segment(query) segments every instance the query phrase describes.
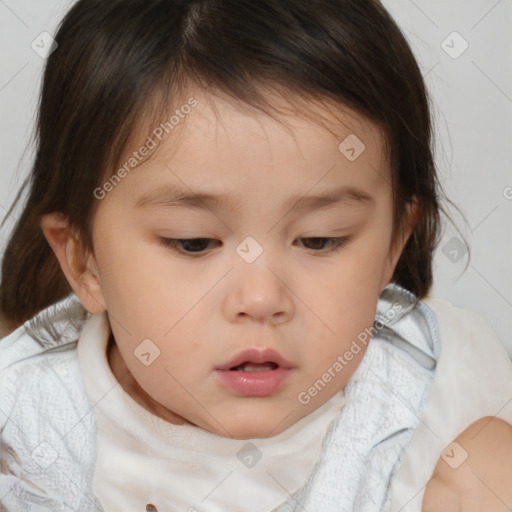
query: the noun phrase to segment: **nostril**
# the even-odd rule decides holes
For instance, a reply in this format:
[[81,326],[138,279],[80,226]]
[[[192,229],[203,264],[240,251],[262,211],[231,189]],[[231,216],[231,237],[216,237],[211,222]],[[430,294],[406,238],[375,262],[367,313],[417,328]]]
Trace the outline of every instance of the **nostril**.
[[146,512],[158,512],[157,507],[152,504],[147,504],[146,507]]

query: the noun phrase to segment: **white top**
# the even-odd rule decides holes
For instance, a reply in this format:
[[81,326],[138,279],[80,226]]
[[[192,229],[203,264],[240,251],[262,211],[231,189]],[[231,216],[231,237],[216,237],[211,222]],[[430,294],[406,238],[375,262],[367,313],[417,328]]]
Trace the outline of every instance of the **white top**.
[[97,440],[97,458],[93,480],[93,490],[106,512],[144,512],[149,503],[160,512],[176,511],[261,512],[274,509],[302,487],[320,455],[323,436],[332,420],[339,414],[345,403],[344,390],[338,393],[322,406],[276,436],[249,440],[240,440],[222,437],[192,425],[174,425],[150,413],[127,394],[112,373],[107,361],[106,352],[110,331],[106,314],[92,316],[85,325],[78,343],[78,358],[89,399],[95,404],[94,413],[98,427]]
[[[154,474],[158,485],[151,481],[151,488],[168,490],[179,475],[170,480],[161,479],[148,457],[139,453],[144,445],[150,446],[159,468],[176,467],[176,450],[169,456],[159,449],[169,441],[159,427],[162,421],[138,406],[121,388],[108,369],[105,352],[98,350],[99,380],[92,382],[94,415],[84,386],[82,372],[93,376],[95,369],[80,368],[76,340],[89,329],[103,325],[95,314],[83,325],[83,309],[73,295],[49,308],[0,341],[0,503],[8,510],[65,512],[71,509],[83,512],[98,512],[99,504],[91,491],[96,464],[96,415],[102,429],[113,428],[123,416],[114,413],[118,406],[129,412],[130,422],[121,424],[124,430],[120,438],[100,436],[98,470],[109,480],[97,485],[102,499],[120,500],[110,510],[151,512],[150,502],[161,512],[206,512],[211,501],[217,500],[234,475],[226,471],[207,492],[194,492],[193,501],[184,508],[173,505],[161,507],[160,495],[145,496],[141,482],[148,482],[146,474]],[[391,512],[420,512],[424,489],[444,448],[471,423],[484,415],[496,416],[512,424],[512,365],[505,349],[486,321],[477,313],[455,307],[445,300],[428,298],[425,302],[437,317],[440,332],[441,348],[434,380],[420,417],[391,486],[392,498]],[[317,438],[328,429],[329,421],[320,424],[320,408],[283,433],[283,443],[277,444],[278,437],[253,442],[263,456],[256,462],[258,452],[250,445],[236,458],[245,441],[235,450],[236,440],[224,439],[227,452],[219,449],[219,443],[205,443],[211,434],[199,431],[183,453],[187,456],[196,456],[204,464],[204,448],[216,453],[219,461],[241,462],[241,469],[235,476],[251,475],[251,486],[257,469],[272,457],[275,463],[266,474],[299,479],[298,460],[303,469],[315,459],[314,435],[302,434],[318,420]],[[341,429],[365,426],[375,407],[364,411],[364,418],[350,423],[347,412],[357,413],[361,404],[356,400],[349,400],[347,387],[347,402],[339,416],[346,420]],[[354,450],[348,451],[338,442],[348,461],[335,475],[343,475],[343,490],[347,489],[351,470],[356,484],[363,471],[353,458]],[[122,475],[108,471],[109,444],[121,446]],[[376,343],[374,355],[399,357],[406,363],[407,354],[393,348],[393,343]],[[379,484],[386,485],[387,468],[383,484],[377,472],[370,473],[374,478],[365,489],[372,498]],[[256,500],[245,497],[241,509],[225,505],[224,510],[249,510],[261,497],[261,492]],[[406,338],[421,346],[415,339],[423,330],[420,324],[426,317],[417,317],[419,330],[410,328]],[[178,497],[203,482],[193,482],[187,477]],[[271,490],[271,482],[261,473],[257,489]],[[383,451],[378,446],[367,454],[378,464]],[[401,388],[404,393],[414,384],[415,374],[407,373],[408,378]],[[307,507],[310,512],[329,510],[339,512],[341,507]],[[293,495],[287,498],[288,512],[296,509]],[[79,343],[82,364],[91,356],[83,357],[84,343]],[[300,449],[294,450],[292,440],[300,437]],[[130,448],[130,458],[123,458],[123,446]],[[311,457],[304,456],[303,444],[309,445]],[[390,510],[386,507],[368,506],[366,510]],[[97,343],[106,343],[107,335],[97,337]],[[325,481],[327,494],[331,493],[333,485]],[[382,365],[375,364],[370,368],[377,373]],[[386,414],[386,410],[376,410],[377,417]],[[206,466],[212,471],[219,467],[213,463]],[[294,461],[284,469],[284,459]],[[345,510],[362,512],[361,506]],[[212,482],[212,474],[206,474],[205,481]],[[114,396],[116,404],[112,408],[108,405]],[[401,363],[389,378],[400,372]],[[112,484],[113,497],[105,486]],[[410,417],[397,425],[407,424]],[[292,495],[293,484],[287,489]],[[347,441],[357,441],[357,435]],[[137,430],[142,421],[143,431]],[[284,454],[278,451],[287,446]]]
[[420,422],[407,448],[394,482],[391,512],[420,512],[425,488],[443,451],[463,431],[472,423],[485,416],[495,416],[512,424],[512,363],[504,346],[486,320],[479,314],[473,311],[456,307],[446,300],[430,297],[423,300],[434,312],[438,321],[442,343],[434,381],[420,418]]
[[[215,435],[197,427],[185,425],[175,426],[150,413],[126,394],[111,372],[106,357],[106,348],[110,331],[106,316],[95,315],[98,321],[86,323],[78,344],[78,357],[89,397],[96,405],[94,409],[98,428],[98,456],[93,483],[93,489],[107,512],[145,511],[148,504],[153,504],[157,510],[261,512],[275,508],[303,485],[319,456],[323,434],[345,403],[343,391],[318,409],[279,435],[267,439],[235,440]],[[506,350],[486,321],[477,313],[459,308],[442,299],[429,298],[424,301],[436,314],[443,343],[433,385],[422,413],[419,425],[406,451],[393,485],[392,512],[416,512],[420,511],[425,487],[443,450],[471,423],[486,415],[497,416],[512,424],[512,366]],[[110,465],[124,468],[124,472],[111,473]],[[117,464],[125,457],[125,464]]]

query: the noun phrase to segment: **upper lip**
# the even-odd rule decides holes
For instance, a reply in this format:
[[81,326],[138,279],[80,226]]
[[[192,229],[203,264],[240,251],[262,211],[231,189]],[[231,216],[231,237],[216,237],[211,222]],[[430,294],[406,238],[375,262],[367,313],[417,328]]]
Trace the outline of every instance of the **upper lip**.
[[247,349],[233,357],[229,362],[216,368],[218,370],[228,370],[239,365],[246,362],[257,363],[267,363],[272,362],[282,367],[286,367],[290,368],[293,367],[292,363],[283,358],[276,350],[270,348],[266,349],[262,349],[250,348],[252,349]]

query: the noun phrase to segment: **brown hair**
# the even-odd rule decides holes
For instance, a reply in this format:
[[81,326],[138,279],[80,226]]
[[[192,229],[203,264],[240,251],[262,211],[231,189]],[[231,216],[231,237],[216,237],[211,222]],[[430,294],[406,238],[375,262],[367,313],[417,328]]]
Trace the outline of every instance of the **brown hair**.
[[418,222],[400,257],[392,280],[423,299],[432,285],[432,256],[438,242],[440,218],[440,189],[434,164],[429,101],[420,69],[401,31],[378,0],[147,0],[80,0],[68,11],[55,36],[59,46],[49,57],[45,68],[37,120],[37,153],[28,182],[29,190],[24,209],[12,233],[3,258],[0,292],[0,311],[11,326],[17,326],[72,291],[39,226],[42,214],[61,211],[80,235],[86,248],[92,249],[90,229],[96,202],[93,192],[102,182],[103,176],[111,176],[141,118],[150,126],[159,124],[165,112],[194,86],[204,90],[221,92],[272,115],[272,106],[261,92],[273,88],[302,100],[322,99],[353,110],[376,123],[385,133],[394,198],[394,235],[402,229],[407,201],[418,202]]

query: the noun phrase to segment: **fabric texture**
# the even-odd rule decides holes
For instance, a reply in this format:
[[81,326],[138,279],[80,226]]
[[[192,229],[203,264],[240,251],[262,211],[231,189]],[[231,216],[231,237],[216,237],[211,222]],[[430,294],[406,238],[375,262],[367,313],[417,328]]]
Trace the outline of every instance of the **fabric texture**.
[[[382,292],[377,307],[375,330],[361,363],[345,388],[345,405],[323,436],[321,454],[305,484],[274,511],[287,512],[296,510],[323,511],[390,511],[393,488],[410,491],[423,476],[419,473],[404,486],[396,478],[401,463],[416,460],[415,455],[407,452],[421,426],[429,421],[424,415],[441,351],[440,331],[459,338],[462,334],[455,328],[449,311],[442,320],[453,327],[439,329],[436,316],[430,307],[399,286],[390,283]],[[96,455],[97,425],[80,370],[77,352],[77,340],[88,317],[73,294],[44,311],[0,341],[0,416],[1,446],[0,499],[5,511],[101,511],[101,506],[92,489]],[[442,312],[444,304],[436,303],[437,311]],[[355,344],[369,342],[362,337]],[[443,337],[443,344],[452,341]],[[458,310],[463,317],[468,312]]]
[[160,511],[179,510],[207,510],[213,512],[240,510],[247,512],[261,512],[276,507],[302,486],[321,453],[322,439],[318,434],[325,431],[346,404],[343,389],[320,407],[281,433],[265,439],[241,440],[217,435],[190,424],[174,425],[149,412],[125,392],[112,373],[105,356],[111,332],[107,314],[95,314],[89,319],[82,330],[78,344],[78,357],[89,400],[93,404],[98,431],[93,491],[107,512],[144,511],[149,503]]
[[457,308],[444,299],[428,298],[423,301],[432,309],[438,320],[442,342],[442,348],[436,371],[436,376],[421,416],[421,420],[407,448],[393,487],[391,512],[420,512],[425,486],[432,475],[440,456],[459,434],[478,419],[487,416],[496,416],[512,425],[512,363],[504,346],[483,317],[475,312]]
[[41,312],[9,335],[0,341],[0,494],[1,512],[79,511],[90,512],[101,510],[97,501],[90,491],[94,466],[96,426],[80,375],[76,350],[78,333],[87,316],[76,296],[72,295]]
[[406,447],[419,421],[422,408],[431,386],[440,349],[440,341],[437,322],[431,310],[406,290],[395,285],[390,285],[383,290],[379,299],[375,324],[383,326],[372,339],[363,360],[345,388],[346,406],[324,440],[324,451],[307,484],[286,503],[277,512],[298,512],[303,510],[340,512],[344,511],[373,512],[390,510],[392,484]]

